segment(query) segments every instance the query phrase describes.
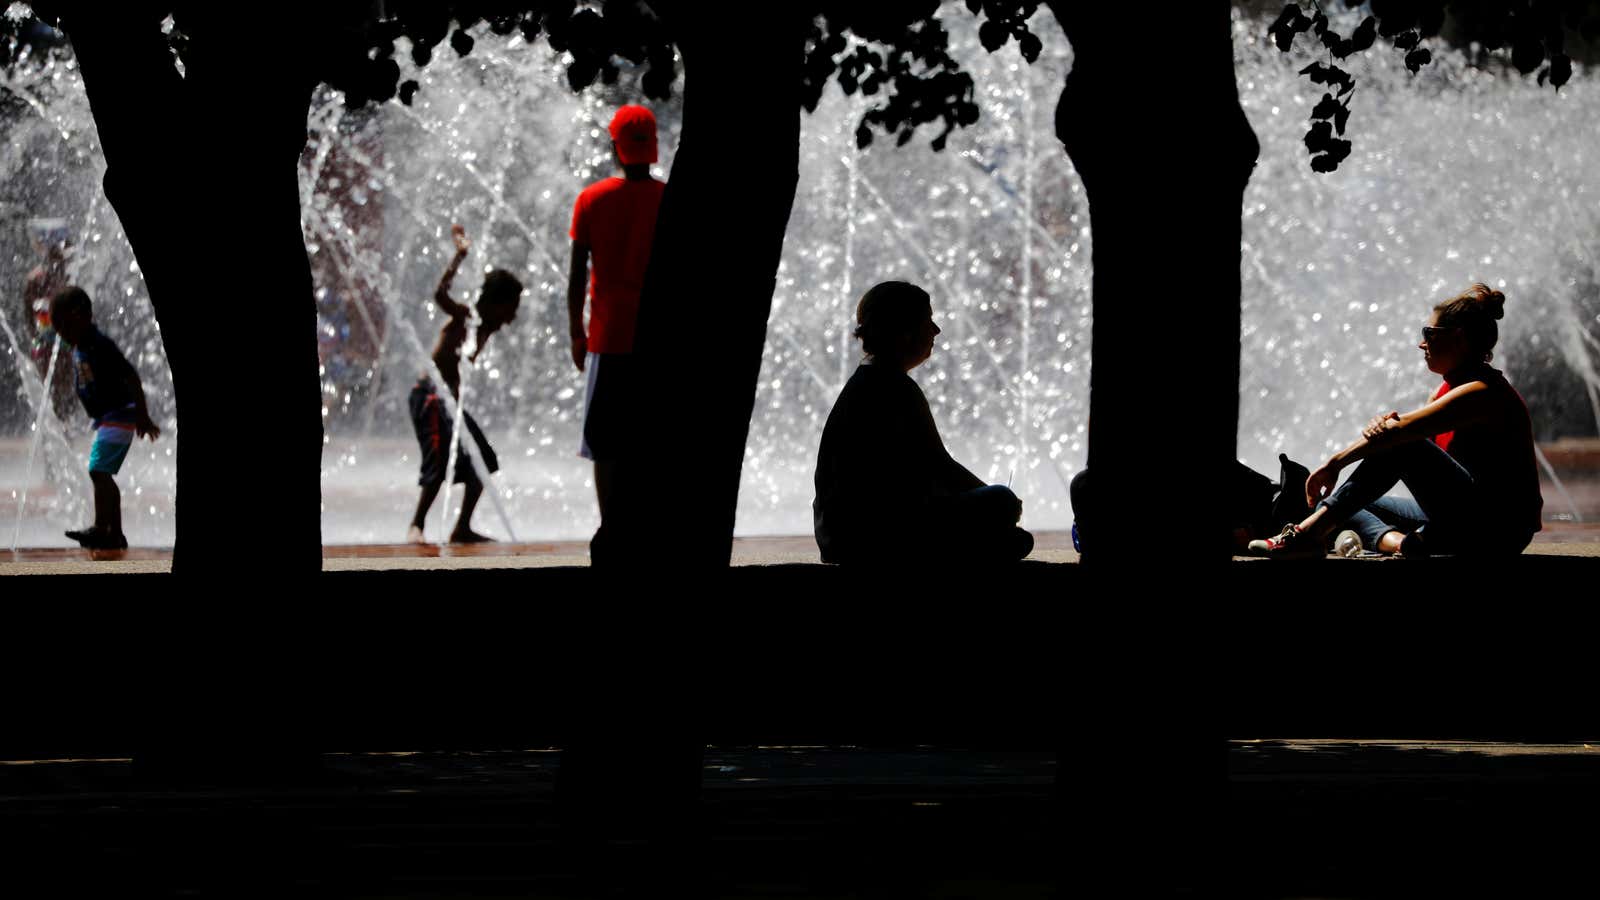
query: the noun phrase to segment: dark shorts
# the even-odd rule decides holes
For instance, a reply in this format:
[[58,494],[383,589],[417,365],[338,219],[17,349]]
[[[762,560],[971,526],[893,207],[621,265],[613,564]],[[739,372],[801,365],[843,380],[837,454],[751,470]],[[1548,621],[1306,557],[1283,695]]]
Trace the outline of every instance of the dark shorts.
[[635,419],[632,410],[635,396],[633,354],[592,354],[588,356],[585,412],[579,456],[596,461],[608,461],[616,458],[627,441],[626,430]]
[[[447,474],[449,450],[454,426],[431,380],[423,379],[414,386],[409,397],[409,407],[421,454],[419,485],[426,487],[442,485]],[[498,471],[497,457],[481,430],[470,414],[465,414],[465,424],[477,447],[480,459],[490,473]],[[455,469],[454,484],[482,484],[463,446],[459,449]]]

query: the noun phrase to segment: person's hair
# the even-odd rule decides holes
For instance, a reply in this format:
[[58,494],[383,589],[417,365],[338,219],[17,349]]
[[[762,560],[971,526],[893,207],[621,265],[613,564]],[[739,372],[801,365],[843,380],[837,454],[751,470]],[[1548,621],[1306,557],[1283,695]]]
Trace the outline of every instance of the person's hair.
[[77,286],[70,286],[55,294],[50,301],[51,318],[55,319],[59,312],[68,310],[81,311],[92,316],[92,306],[90,298],[86,292]]
[[525,286],[510,272],[503,269],[494,269],[486,275],[480,292],[479,305],[508,305],[514,307],[518,305]]
[[931,297],[921,288],[905,281],[890,281],[877,284],[864,293],[858,302],[856,314],[857,325],[853,335],[862,340],[864,352],[872,356],[891,348],[896,339],[912,331],[931,311]]
[[1486,362],[1492,359],[1494,347],[1498,339],[1498,327],[1495,323],[1504,316],[1505,294],[1482,283],[1476,283],[1465,292],[1437,304],[1433,309],[1437,314],[1437,326],[1443,328],[1460,328],[1465,336],[1471,353],[1479,356]]

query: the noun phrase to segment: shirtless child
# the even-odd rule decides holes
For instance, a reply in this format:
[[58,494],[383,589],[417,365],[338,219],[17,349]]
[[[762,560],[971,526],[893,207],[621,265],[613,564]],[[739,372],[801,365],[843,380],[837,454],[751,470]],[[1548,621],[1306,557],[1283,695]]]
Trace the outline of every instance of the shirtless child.
[[[408,542],[424,544],[424,520],[445,479],[454,424],[431,377],[425,373],[412,389],[409,400],[410,413],[421,451],[420,496],[408,533]],[[452,237],[457,251],[438,284],[433,300],[447,316],[431,358],[454,399],[459,401],[460,355],[474,310],[450,297],[450,284],[471,247],[462,225],[452,225]],[[475,361],[492,334],[514,320],[524,286],[508,270],[495,269],[486,275],[475,307],[477,315],[476,345],[468,362]],[[473,543],[491,540],[471,530],[470,519],[484,487],[463,446],[458,452],[454,483],[465,485],[461,512],[449,539],[450,543]],[[484,434],[470,415],[463,416],[485,468],[490,474],[498,470],[497,459]]]

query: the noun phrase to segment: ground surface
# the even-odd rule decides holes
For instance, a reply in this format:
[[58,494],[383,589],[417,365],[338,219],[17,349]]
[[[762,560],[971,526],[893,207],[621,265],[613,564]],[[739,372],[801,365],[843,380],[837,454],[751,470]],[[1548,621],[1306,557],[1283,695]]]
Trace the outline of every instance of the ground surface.
[[[589,565],[587,541],[528,543],[497,543],[470,545],[406,544],[332,545],[324,547],[324,571],[341,571],[510,569],[579,566]],[[115,552],[49,548],[0,551],[0,575],[156,573],[170,571],[171,548],[137,548]],[[815,541],[810,536],[737,538],[734,542],[733,564],[737,566],[820,563]],[[1548,523],[1525,554],[1540,556],[1600,558],[1600,524]],[[1039,562],[1078,563],[1068,532],[1043,532],[1036,534],[1036,546],[1029,558]]]
[[[1156,824],[1179,812],[1152,805],[1131,819],[1147,823],[1123,834],[1105,829],[1106,814],[1139,794],[1083,781],[1078,764],[1096,757],[1080,747],[1061,753],[952,747],[772,746],[707,747],[701,759],[700,796],[655,830],[612,822],[587,839],[572,830],[555,791],[563,756],[554,749],[323,754],[313,767],[289,776],[181,778],[150,774],[124,758],[0,763],[0,834],[10,859],[0,878],[8,896],[66,896],[105,892],[158,896],[484,897],[591,896],[1036,898],[1117,894],[1146,897],[1174,880],[1231,897],[1351,897],[1593,896],[1600,886],[1591,858],[1600,827],[1590,812],[1600,797],[1600,750],[1589,744],[1324,739],[1234,741],[1227,748],[1226,791],[1174,833]],[[1072,767],[1055,794],[1058,764]]]

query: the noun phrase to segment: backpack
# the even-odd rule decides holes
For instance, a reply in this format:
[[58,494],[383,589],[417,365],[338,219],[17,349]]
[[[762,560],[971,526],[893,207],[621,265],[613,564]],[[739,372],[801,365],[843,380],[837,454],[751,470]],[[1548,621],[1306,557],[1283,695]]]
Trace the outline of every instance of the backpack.
[[[1311,513],[1304,496],[1305,483],[1310,474],[1307,468],[1280,454],[1280,479],[1276,482],[1236,460],[1229,476],[1229,522],[1236,529],[1254,536],[1275,534],[1287,523],[1300,521]],[[1082,550],[1080,529],[1086,519],[1092,519],[1092,505],[1094,501],[1087,487],[1086,469],[1074,476],[1069,487],[1070,498],[1074,511],[1073,540],[1075,549]]]

